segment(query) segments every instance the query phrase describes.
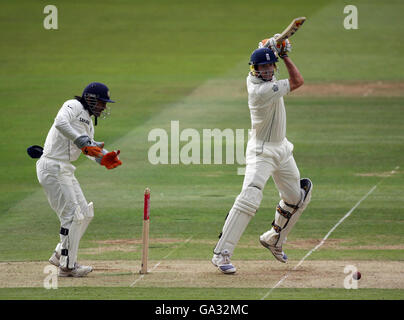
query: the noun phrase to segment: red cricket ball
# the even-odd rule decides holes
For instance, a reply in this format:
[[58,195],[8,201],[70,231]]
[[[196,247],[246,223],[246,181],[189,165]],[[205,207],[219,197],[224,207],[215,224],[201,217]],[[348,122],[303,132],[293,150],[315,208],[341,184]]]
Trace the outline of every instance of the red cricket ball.
[[358,271],[352,274],[354,275],[352,276],[354,280],[358,280],[361,279],[361,273]]

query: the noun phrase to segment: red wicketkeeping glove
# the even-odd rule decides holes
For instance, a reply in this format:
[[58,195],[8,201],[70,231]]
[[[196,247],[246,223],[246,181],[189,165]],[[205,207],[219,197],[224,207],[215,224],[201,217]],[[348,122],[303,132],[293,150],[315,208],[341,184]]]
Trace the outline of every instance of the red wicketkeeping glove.
[[108,169],[112,169],[118,167],[116,166],[122,165],[122,162],[119,160],[118,155],[120,154],[120,150],[116,151],[118,152],[113,151],[106,154],[102,157],[100,164],[104,166]]
[[102,150],[103,149],[97,146],[86,146],[82,148],[81,149],[83,154],[88,155],[86,156],[98,157],[102,157],[103,155]]

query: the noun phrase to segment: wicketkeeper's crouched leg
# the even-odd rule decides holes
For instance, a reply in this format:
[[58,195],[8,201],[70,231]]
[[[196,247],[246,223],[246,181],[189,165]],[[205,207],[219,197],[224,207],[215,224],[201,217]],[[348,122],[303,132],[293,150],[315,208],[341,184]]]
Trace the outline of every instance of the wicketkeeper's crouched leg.
[[[49,262],[59,267],[60,263],[60,258],[62,254],[62,249],[65,249],[66,245],[66,237],[64,237],[68,234],[70,227],[71,229],[71,224],[61,226],[60,235],[60,241],[57,245],[54,252],[49,260]],[[79,237],[79,241],[80,241],[93,217],[94,217],[94,211],[93,204],[94,203],[90,202],[87,207],[87,209],[83,212],[84,218],[81,224]]]
[[[73,224],[74,233],[74,237],[76,237],[76,232],[78,237],[78,243],[86,231],[88,226],[92,220],[94,216],[94,207],[92,202],[87,204],[85,197],[78,182],[75,177],[72,181],[73,181],[73,187],[80,211],[81,214],[75,214],[74,217],[77,216],[76,223]],[[67,227],[62,225],[61,228],[61,240],[58,244],[55,249],[55,255],[59,260],[62,253],[62,245],[63,241],[62,233],[62,229]],[[73,240],[72,246],[73,244],[75,247],[76,240]],[[76,210],[78,210],[76,204]],[[76,224],[80,226],[76,227]],[[72,258],[68,259],[72,261]],[[71,229],[70,222],[69,224]]]
[[[60,241],[56,247],[55,254],[51,257],[50,262],[56,265],[59,264],[61,268],[71,269],[75,268],[77,259],[77,253],[80,240],[94,214],[91,202],[88,206],[86,201],[79,185],[74,175],[74,166],[50,159],[40,159],[37,163],[37,173],[39,182],[43,187],[51,207],[57,214],[61,224],[60,235]],[[51,261],[53,257],[57,259]]]

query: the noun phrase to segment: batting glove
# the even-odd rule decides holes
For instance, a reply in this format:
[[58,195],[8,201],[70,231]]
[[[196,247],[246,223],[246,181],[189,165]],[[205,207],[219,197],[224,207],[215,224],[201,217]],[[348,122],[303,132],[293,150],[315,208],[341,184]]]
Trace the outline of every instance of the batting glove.
[[269,40],[273,39],[271,42],[271,46],[272,46],[274,51],[277,53],[280,58],[283,58],[288,56],[288,52],[291,52],[292,48],[290,41],[287,39],[278,44],[275,39],[275,38],[279,36],[281,34],[276,34]]
[[262,48],[266,46],[265,45],[269,39],[267,38],[262,40],[258,43],[258,48]]
[[258,48],[268,47],[269,48],[273,50],[271,51],[277,52],[276,47],[276,42],[274,37],[270,38],[268,38],[261,40],[258,44]]

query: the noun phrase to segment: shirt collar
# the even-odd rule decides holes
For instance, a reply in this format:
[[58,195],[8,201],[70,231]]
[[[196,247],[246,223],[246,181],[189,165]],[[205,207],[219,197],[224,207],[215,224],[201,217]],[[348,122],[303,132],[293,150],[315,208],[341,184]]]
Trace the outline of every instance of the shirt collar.
[[269,82],[267,83],[271,83],[277,80],[276,79],[275,75],[274,74],[271,81],[265,81],[255,76],[251,75],[251,73],[249,73],[248,77],[249,77],[251,82],[255,84],[259,84]]

